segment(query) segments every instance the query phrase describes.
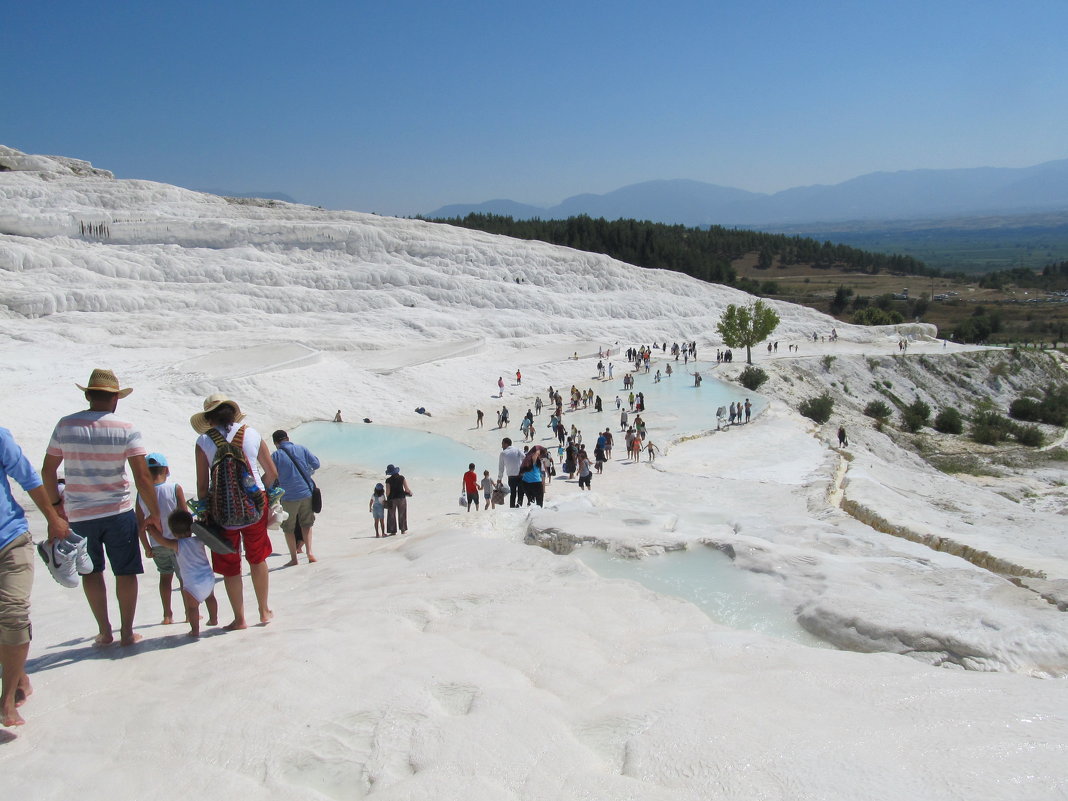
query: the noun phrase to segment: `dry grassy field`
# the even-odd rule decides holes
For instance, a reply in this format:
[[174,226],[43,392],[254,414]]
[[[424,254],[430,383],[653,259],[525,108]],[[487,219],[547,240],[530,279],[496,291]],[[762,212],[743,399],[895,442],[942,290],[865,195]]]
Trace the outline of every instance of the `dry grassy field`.
[[[798,265],[757,269],[755,253],[734,262],[733,266],[739,276],[762,282],[774,281],[778,289],[771,297],[797,303],[829,313],[829,305],[840,285],[852,289],[854,294],[873,298],[887,294],[900,294],[907,290],[911,299],[929,299],[941,294],[956,293],[950,300],[929,302],[919,319],[937,325],[940,332],[949,335],[956,324],[974,313],[979,306],[998,313],[1001,319],[1001,331],[993,337],[998,342],[1030,343],[1035,342],[1063,343],[1068,335],[1068,302],[1046,302],[1047,292],[1010,286],[997,290],[979,287],[977,282],[884,273],[872,275]],[[907,303],[895,300],[892,306],[909,319]],[[842,321],[851,321],[853,311],[849,308],[838,316]]]

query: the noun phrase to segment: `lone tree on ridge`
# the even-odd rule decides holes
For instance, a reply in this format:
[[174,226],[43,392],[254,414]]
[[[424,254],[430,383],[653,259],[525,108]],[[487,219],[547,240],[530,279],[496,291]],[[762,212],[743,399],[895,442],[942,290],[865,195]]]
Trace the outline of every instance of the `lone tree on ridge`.
[[747,354],[747,364],[752,364],[751,351],[752,346],[761,342],[770,336],[780,322],[778,314],[761,299],[751,305],[745,306],[728,305],[717,325],[717,330],[728,348],[745,347]]

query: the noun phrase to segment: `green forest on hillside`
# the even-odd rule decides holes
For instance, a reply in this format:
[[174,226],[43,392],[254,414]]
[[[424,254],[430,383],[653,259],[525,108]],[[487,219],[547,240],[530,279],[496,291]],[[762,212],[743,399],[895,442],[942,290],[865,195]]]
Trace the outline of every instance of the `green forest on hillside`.
[[470,214],[462,218],[427,220],[523,239],[540,241],[608,255],[621,261],[643,267],[673,270],[706,281],[730,285],[761,294],[775,294],[774,281],[740,280],[730,263],[750,253],[758,253],[760,268],[806,263],[814,267],[869,273],[888,272],[930,276],[931,272],[922,262],[908,256],[880,254],[810,238],[712,226],[706,229],[626,219],[611,221],[582,216],[559,220],[516,220],[505,215]]

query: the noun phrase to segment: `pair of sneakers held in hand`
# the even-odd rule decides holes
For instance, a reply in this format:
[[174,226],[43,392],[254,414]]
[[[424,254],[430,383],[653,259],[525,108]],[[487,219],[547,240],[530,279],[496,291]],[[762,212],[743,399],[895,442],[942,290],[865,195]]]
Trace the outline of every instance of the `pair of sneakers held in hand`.
[[74,588],[80,585],[80,576],[90,574],[93,570],[92,561],[87,551],[87,543],[85,538],[71,531],[66,539],[55,539],[43,541],[37,545],[38,552],[52,576],[61,585],[68,588]]

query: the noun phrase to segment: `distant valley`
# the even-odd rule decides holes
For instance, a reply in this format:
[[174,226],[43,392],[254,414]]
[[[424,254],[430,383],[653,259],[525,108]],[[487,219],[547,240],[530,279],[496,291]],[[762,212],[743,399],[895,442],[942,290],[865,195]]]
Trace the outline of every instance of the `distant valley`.
[[940,269],[978,271],[1018,266],[1036,267],[1068,258],[1068,162],[1068,158],[1024,168],[984,168],[870,173],[835,185],[799,187],[769,195],[690,180],[664,180],[633,184],[603,195],[581,194],[550,207],[539,207],[508,200],[443,206],[425,216],[436,219],[462,217],[472,213],[505,215],[518,219],[562,219],[583,214],[608,219],[633,219],[691,226],[723,225],[805,235],[881,252],[908,254]]

